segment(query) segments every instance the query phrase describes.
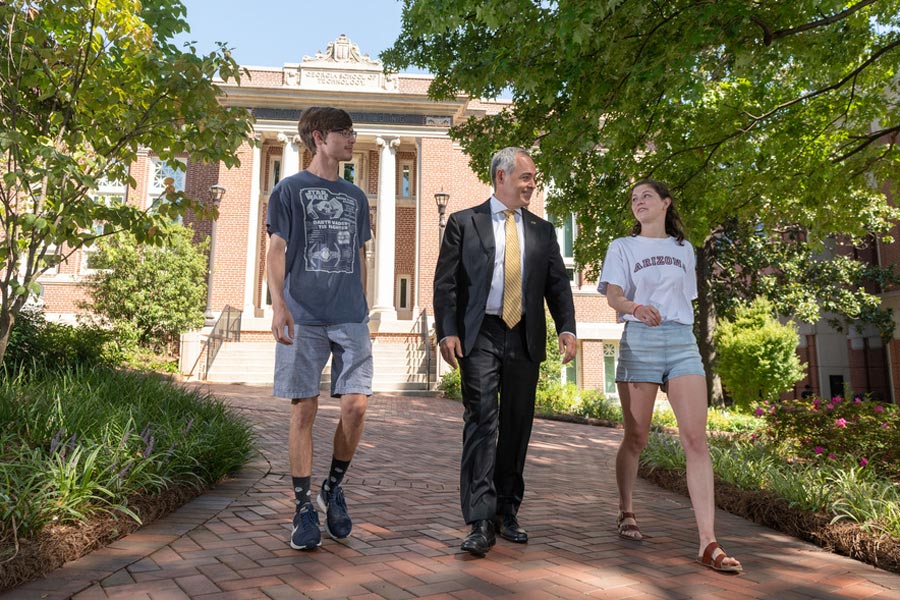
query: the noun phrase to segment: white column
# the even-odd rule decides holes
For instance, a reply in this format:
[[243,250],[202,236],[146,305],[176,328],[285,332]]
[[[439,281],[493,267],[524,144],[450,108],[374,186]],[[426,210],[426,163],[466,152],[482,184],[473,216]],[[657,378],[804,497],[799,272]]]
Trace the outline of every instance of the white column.
[[422,138],[416,138],[416,175],[415,188],[416,192],[415,196],[416,200],[415,243],[415,256],[414,275],[415,281],[413,287],[412,318],[417,319],[421,311],[419,304],[419,294],[421,278],[420,267],[420,261],[422,248],[421,221],[422,212],[424,209],[421,191],[422,167]]
[[288,132],[280,132],[277,139],[284,144],[283,148],[281,166],[282,173],[281,180],[300,171],[299,160],[301,139],[299,135]]
[[396,150],[400,142],[399,138],[376,137],[376,143],[380,148],[378,199],[376,215],[376,236],[375,303],[370,312],[370,319],[385,321],[396,321],[397,315],[394,303],[394,276],[396,229]]
[[252,159],[251,184],[249,208],[248,234],[247,238],[244,303],[243,312],[244,318],[254,318],[256,306],[255,298],[258,268],[258,262],[260,221],[261,157],[261,144],[257,135],[257,145],[253,146]]

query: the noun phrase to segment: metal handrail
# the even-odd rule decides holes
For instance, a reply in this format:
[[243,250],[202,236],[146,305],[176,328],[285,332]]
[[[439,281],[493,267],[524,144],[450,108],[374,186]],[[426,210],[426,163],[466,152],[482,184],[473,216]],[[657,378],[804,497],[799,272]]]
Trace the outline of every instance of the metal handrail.
[[427,389],[431,389],[432,384],[431,377],[431,357],[430,334],[428,324],[427,309],[423,309],[418,319],[417,318],[422,345],[425,356],[426,378]]
[[220,348],[225,341],[240,341],[240,335],[242,311],[233,307],[226,305],[213,327],[205,343],[206,349],[206,367],[202,378],[206,379]]

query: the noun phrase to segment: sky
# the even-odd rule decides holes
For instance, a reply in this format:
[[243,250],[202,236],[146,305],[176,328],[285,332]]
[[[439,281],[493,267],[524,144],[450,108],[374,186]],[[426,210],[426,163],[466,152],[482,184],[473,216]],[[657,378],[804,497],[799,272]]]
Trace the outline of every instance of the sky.
[[195,41],[198,53],[206,53],[215,49],[215,41],[222,41],[232,48],[232,55],[240,65],[281,67],[286,63],[299,63],[305,55],[313,55],[319,50],[324,52],[328,43],[344,34],[359,47],[361,53],[377,59],[380,52],[390,47],[400,33],[402,5],[400,0],[260,0],[248,2],[223,2],[219,0],[181,0],[187,9],[186,21],[190,24],[191,33],[177,37],[176,42]]

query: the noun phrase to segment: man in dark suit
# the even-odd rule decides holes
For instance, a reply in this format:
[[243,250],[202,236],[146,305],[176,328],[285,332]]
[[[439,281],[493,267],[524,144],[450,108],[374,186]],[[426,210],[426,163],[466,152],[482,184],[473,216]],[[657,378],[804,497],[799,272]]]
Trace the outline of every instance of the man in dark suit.
[[525,149],[509,147],[494,154],[490,172],[495,194],[485,203],[450,215],[440,251],[434,282],[434,304],[437,334],[442,356],[452,367],[460,366],[465,420],[460,480],[462,514],[472,528],[461,547],[475,556],[483,556],[495,544],[495,526],[503,538],[519,543],[527,543],[527,532],[518,524],[517,513],[524,494],[523,469],[532,426],[539,365],[546,357],[546,324],[544,299],[554,320],[564,363],[572,359],[576,352],[574,304],[570,284],[559,249],[553,225],[526,210],[535,189],[535,165]]

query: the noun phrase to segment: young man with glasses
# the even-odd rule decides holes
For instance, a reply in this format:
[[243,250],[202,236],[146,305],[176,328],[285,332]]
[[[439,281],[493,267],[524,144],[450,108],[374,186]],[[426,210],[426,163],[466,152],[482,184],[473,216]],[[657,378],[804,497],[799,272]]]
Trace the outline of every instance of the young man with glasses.
[[290,543],[292,549],[311,550],[321,545],[319,521],[310,490],[313,460],[312,429],[318,406],[320,376],[331,355],[331,396],[340,399],[340,419],[336,428],[330,471],[317,497],[317,504],[326,514],[325,529],[334,540],[349,537],[352,527],[341,484],[362,435],[365,411],[372,384],[372,360],[365,289],[366,277],[364,245],[371,237],[367,196],[361,189],[338,176],[339,162],[351,159],[356,136],[349,113],[332,107],[311,107],[303,112],[297,125],[303,142],[314,156],[306,169],[279,182],[271,193],[267,216],[270,245],[267,255],[267,276],[273,311],[272,331],[277,343],[273,395],[293,400],[288,442],[292,480],[296,506]]

